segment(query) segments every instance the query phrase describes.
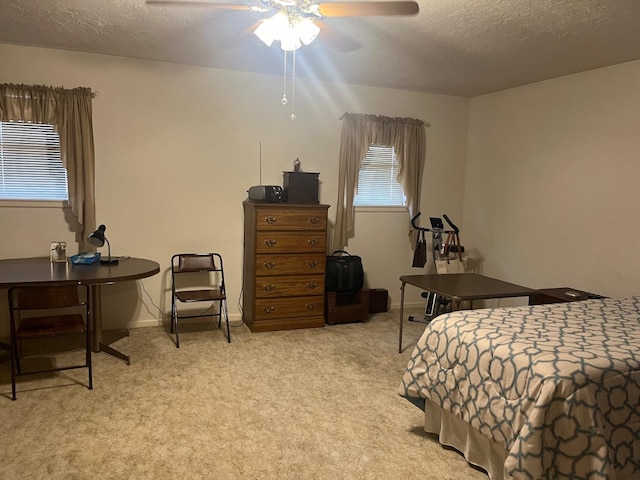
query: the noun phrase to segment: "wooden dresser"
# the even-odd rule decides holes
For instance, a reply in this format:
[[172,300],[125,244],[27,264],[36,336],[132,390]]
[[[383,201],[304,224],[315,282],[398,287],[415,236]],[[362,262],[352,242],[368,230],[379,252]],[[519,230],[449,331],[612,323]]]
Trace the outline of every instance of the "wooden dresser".
[[328,205],[257,203],[245,201],[244,206],[244,256],[243,279],[243,321],[254,332],[317,327],[324,327],[324,300]]

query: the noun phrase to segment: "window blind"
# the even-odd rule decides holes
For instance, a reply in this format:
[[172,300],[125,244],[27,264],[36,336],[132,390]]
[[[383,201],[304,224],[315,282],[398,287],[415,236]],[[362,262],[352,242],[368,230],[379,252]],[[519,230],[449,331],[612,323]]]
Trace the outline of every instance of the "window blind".
[[362,163],[358,176],[358,189],[354,201],[354,206],[404,206],[405,199],[401,185],[397,182],[398,166],[394,146],[385,146],[371,145]]
[[54,130],[53,125],[22,122],[0,122],[0,199],[25,200],[68,200],[67,173],[61,160],[59,136]]

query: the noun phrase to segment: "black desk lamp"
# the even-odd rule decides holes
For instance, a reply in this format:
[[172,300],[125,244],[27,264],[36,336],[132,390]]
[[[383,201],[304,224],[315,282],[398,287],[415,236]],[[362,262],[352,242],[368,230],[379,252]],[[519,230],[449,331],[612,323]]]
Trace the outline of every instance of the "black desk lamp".
[[106,226],[104,224],[99,226],[97,230],[90,234],[87,239],[89,243],[98,247],[102,247],[106,241],[108,248],[108,255],[107,260],[103,258],[100,260],[101,264],[112,264],[110,265],[118,264],[118,258],[112,258],[110,252],[110,245],[108,240],[105,235]]

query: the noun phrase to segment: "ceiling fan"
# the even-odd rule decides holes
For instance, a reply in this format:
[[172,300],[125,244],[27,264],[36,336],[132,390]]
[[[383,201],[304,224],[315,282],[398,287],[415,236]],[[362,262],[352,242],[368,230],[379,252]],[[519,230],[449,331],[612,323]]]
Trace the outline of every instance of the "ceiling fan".
[[247,11],[262,13],[275,13],[268,18],[260,20],[251,31],[269,47],[276,41],[280,41],[280,47],[284,52],[284,86],[281,101],[282,105],[288,105],[286,78],[287,78],[287,52],[292,51],[291,119],[295,120],[295,66],[296,50],[302,46],[310,44],[318,35],[321,29],[326,33],[330,34],[327,38],[344,51],[352,51],[356,42],[350,41],[342,34],[337,35],[321,21],[327,17],[390,16],[404,16],[418,14],[419,7],[416,1],[354,1],[314,3],[310,0],[253,0],[254,4],[240,3],[219,3],[213,0],[146,0],[147,4],[157,5],[192,6],[208,8]]
[[303,44],[307,45],[315,39],[320,31],[320,22],[327,17],[391,16],[403,16],[414,15],[419,12],[419,7],[416,1],[355,1],[314,3],[310,0],[255,0],[255,4],[237,3],[219,3],[213,0],[145,0],[148,5],[192,6],[209,8],[257,12],[261,13],[276,12],[272,17],[261,20],[252,31],[269,47],[276,40],[280,41],[281,48],[286,51],[296,50]]

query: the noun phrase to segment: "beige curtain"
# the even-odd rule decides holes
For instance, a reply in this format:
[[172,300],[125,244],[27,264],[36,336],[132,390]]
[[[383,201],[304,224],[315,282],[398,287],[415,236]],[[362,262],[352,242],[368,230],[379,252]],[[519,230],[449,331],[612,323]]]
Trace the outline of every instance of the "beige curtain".
[[71,90],[60,88],[7,84],[0,84],[0,121],[19,121],[52,124],[59,135],[62,160],[67,170],[69,201],[69,205],[81,228],[77,235],[80,251],[86,251],[95,249],[86,242],[87,236],[96,229],[95,210],[95,166],[92,124],[92,91],[88,88],[76,88]]
[[[410,220],[419,210],[421,186],[426,146],[425,123],[421,120],[406,118],[395,118],[363,114],[344,113],[343,118],[339,164],[339,180],[336,218],[333,237],[332,250],[337,250],[345,247],[349,238],[354,235],[354,213],[353,202],[357,189],[358,175],[362,161],[371,145],[394,146],[399,166],[398,180],[407,199],[408,217],[408,230],[411,234]],[[412,248],[415,243],[411,236],[410,241]]]

